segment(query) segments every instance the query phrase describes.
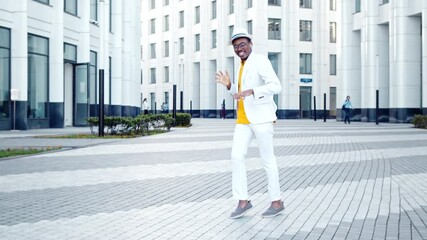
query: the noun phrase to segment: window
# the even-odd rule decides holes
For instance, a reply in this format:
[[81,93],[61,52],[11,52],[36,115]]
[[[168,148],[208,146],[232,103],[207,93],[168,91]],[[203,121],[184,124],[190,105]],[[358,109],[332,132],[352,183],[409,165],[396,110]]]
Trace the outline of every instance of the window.
[[155,0],[151,0],[150,7],[150,9],[155,9]]
[[150,26],[151,26],[150,30],[150,34],[154,34],[156,30],[155,31],[155,26],[156,22],[155,19],[151,19],[150,22]]
[[229,34],[228,39],[231,39],[234,29],[234,25],[228,27],[229,29]]
[[213,0],[211,3],[212,9],[211,16],[212,14],[211,19],[216,19],[217,17],[217,4],[216,0]]
[[182,28],[184,27],[184,11],[180,11],[179,14],[179,27]]
[[312,8],[312,1],[310,0],[302,0],[298,1],[300,2],[300,8]]
[[281,6],[281,0],[268,0],[268,5],[275,6]]
[[196,34],[195,37],[195,51],[200,51],[200,34]]
[[300,41],[312,41],[312,21],[310,21],[300,20]]
[[201,23],[200,22],[200,6],[196,6],[195,9],[195,24]]
[[280,19],[275,19],[269,18],[268,21],[268,39],[273,39],[280,40],[281,38],[280,23]]
[[[93,51],[90,51],[90,55],[89,76],[89,103],[91,104],[95,104],[98,102],[97,91],[97,53]],[[93,116],[92,113],[91,116]]]
[[337,66],[336,63],[336,56],[335,54],[331,54],[330,57],[330,75],[336,75]]
[[164,44],[164,57],[169,57],[169,41],[165,41]]
[[67,60],[73,62],[77,62],[77,46],[71,44],[65,43],[64,44],[64,60]]
[[34,0],[34,1],[46,4],[49,4],[49,0]]
[[164,92],[164,103],[165,103],[167,108],[165,109],[169,109],[168,105],[169,103],[169,92]]
[[361,11],[361,0],[355,0],[355,11],[356,13]]
[[253,6],[253,1],[252,0],[248,0],[247,3],[247,8],[252,8]]
[[164,69],[164,82],[167,83],[169,82],[169,66],[165,66]]
[[234,12],[234,0],[229,0],[229,14],[233,14]]
[[184,54],[184,38],[179,38],[179,52],[180,54]]
[[247,21],[247,30],[249,34],[253,34],[253,24],[252,20],[248,20],[250,21]]
[[336,22],[330,22],[330,42],[332,43],[336,43]]
[[151,92],[153,93],[150,93],[150,99],[151,101],[150,106],[151,104],[150,108],[153,113],[153,110],[155,110],[156,106],[155,107],[156,102],[156,98],[155,93]]
[[311,74],[312,72],[312,54],[308,53],[300,53],[300,74]]
[[64,5],[64,10],[65,12],[73,15],[77,15],[77,0],[65,0]]
[[215,48],[217,48],[217,32],[218,31],[215,30],[211,31],[212,41],[212,45],[210,46],[214,49]]
[[98,5],[97,4],[98,0],[90,0],[90,19],[96,21],[98,21],[98,7],[97,9]]
[[156,83],[156,69],[154,68],[150,68],[150,83],[152,84]]
[[279,66],[279,54],[277,53],[268,53],[268,59],[269,59],[274,70],[276,74],[278,74]]
[[169,31],[169,15],[165,15],[167,16],[164,16],[164,30],[165,32]]
[[336,0],[330,0],[330,10],[332,11],[336,11]]
[[163,5],[166,6],[170,5],[169,4],[169,0],[164,0],[164,1]]
[[156,58],[156,43],[151,43],[150,46],[150,58]]
[[382,3],[383,4],[389,3],[389,0],[383,0]]
[[4,118],[8,118],[10,115],[10,75],[11,53],[10,40],[10,29],[0,27],[0,119]]
[[39,118],[47,118],[48,114],[48,104],[49,74],[48,70],[49,64],[49,40],[46,38],[30,34],[28,36],[28,98],[27,117],[32,119]]

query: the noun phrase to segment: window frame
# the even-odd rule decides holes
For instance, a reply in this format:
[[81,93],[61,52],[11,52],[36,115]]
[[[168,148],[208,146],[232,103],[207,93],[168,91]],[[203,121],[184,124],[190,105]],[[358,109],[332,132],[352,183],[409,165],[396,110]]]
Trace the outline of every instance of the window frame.
[[268,39],[271,40],[281,40],[281,19],[277,18],[268,18]]
[[0,91],[5,91],[2,95],[4,99],[0,99],[1,104],[0,105],[1,109],[6,111],[0,115],[0,119],[5,118],[10,118],[11,110],[10,108],[11,104],[10,96],[11,78],[11,44],[12,46],[11,39],[11,29],[3,27],[0,26],[0,30],[3,31],[7,31],[6,44],[4,44],[0,42],[0,49],[4,50],[5,52],[5,59],[7,66],[5,67],[5,71],[1,73],[1,76],[5,76],[4,81],[0,81],[0,85],[3,85],[3,90],[0,86]]
[[[311,42],[312,40],[312,21],[310,20],[300,20],[300,35],[299,39],[300,41],[304,41]],[[305,29],[304,27],[305,25]]]
[[[72,15],[77,16],[78,16],[78,1],[76,0],[64,0],[64,12],[65,12]],[[72,12],[74,11],[68,9],[67,6],[70,5],[66,3],[74,3],[74,8],[75,12]]]
[[[28,108],[31,111],[27,111],[27,119],[48,119],[49,113],[49,107],[48,109],[49,101],[49,65],[50,61],[49,48],[50,43],[48,38],[43,36],[28,33],[27,38],[33,37],[44,41],[45,45],[45,49],[42,52],[35,49],[31,51],[32,46],[29,38],[27,50],[28,56],[28,73],[27,81],[28,87],[27,92],[28,92],[27,96]],[[40,75],[41,67],[37,67],[38,74],[35,76],[32,74],[30,74],[30,69],[33,65],[31,61],[34,57],[42,57],[46,60],[45,77],[44,75],[43,84],[39,78],[34,78]],[[38,98],[35,101],[36,108],[32,109],[31,107],[32,99],[31,101],[33,95],[37,97],[42,96],[42,99],[39,103]],[[44,83],[45,88],[41,94],[37,91],[42,83],[43,85]],[[40,108],[40,104],[44,105],[44,107],[41,115],[38,115],[37,112]],[[37,88],[33,89],[30,87],[34,85]],[[36,81],[37,83],[32,84],[32,81]],[[31,94],[32,92],[37,92],[37,94]],[[39,59],[35,62],[40,63]],[[31,113],[34,109],[34,114]]]
[[299,73],[302,74],[312,74],[312,60],[313,58],[312,53],[300,53],[300,69]]

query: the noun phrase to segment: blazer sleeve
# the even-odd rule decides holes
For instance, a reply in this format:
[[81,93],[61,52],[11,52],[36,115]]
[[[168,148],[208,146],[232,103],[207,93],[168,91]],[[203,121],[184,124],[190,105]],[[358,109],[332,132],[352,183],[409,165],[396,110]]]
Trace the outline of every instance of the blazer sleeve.
[[255,99],[263,98],[265,96],[269,96],[280,93],[281,91],[281,85],[279,80],[271,64],[271,63],[267,57],[262,55],[258,55],[257,63],[258,67],[258,73],[264,84],[257,86],[253,88],[254,94]]

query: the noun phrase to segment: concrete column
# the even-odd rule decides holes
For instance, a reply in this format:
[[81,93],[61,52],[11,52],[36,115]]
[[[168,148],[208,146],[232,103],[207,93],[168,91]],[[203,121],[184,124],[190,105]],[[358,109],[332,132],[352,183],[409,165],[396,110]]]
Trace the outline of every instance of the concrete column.
[[374,1],[365,0],[362,2],[363,8],[362,16],[361,43],[361,63],[362,67],[361,70],[361,121],[375,121],[376,91],[378,87],[379,49],[380,44],[379,41],[379,27],[376,23],[378,18],[379,8],[378,2]]
[[14,124],[16,129],[24,130],[28,128],[27,123],[27,109],[28,93],[27,95],[28,87],[28,40],[27,5],[27,1],[14,1],[14,15],[13,24],[11,32],[11,42],[12,40],[11,49],[11,89],[19,89],[19,100],[15,102],[15,115],[16,119]]
[[64,128],[64,36],[64,23],[63,19],[64,13],[63,14],[64,5],[64,1],[58,1],[53,10],[52,21],[52,32],[49,43],[50,49],[49,71],[50,75],[49,82],[49,126],[52,128]]
[[423,114],[427,114],[427,1],[423,1],[424,5],[422,13],[422,91],[421,95],[422,99],[422,110]]
[[299,53],[298,49],[299,39],[299,34],[285,34],[288,33],[299,33],[299,18],[297,10],[299,7],[299,1],[284,1],[284,16],[287,18],[283,21],[284,25],[282,29],[285,33],[282,45],[282,51],[280,64],[282,65],[283,72],[281,73],[282,89],[281,97],[279,97],[279,103],[280,109],[284,110],[284,111],[281,117],[288,118],[296,118],[299,114],[299,101],[295,101],[299,99]]
[[390,23],[391,53],[390,53],[392,64],[391,64],[390,99],[390,122],[409,122],[410,116],[419,111],[421,103],[421,53],[421,36],[420,29],[421,19],[418,17],[408,17],[405,11],[409,6],[409,2],[405,0],[397,0],[391,3],[395,5],[394,6]]
[[313,96],[316,96],[318,109],[324,109],[325,102],[324,99],[324,94],[327,93],[326,104],[326,109],[329,109],[329,64],[329,50],[330,38],[330,23],[328,19],[329,4],[325,4],[320,1],[313,1],[313,7],[319,9],[319,11],[312,23],[313,35],[314,38],[312,42],[313,45],[313,49],[318,49],[318,53],[312,55],[313,65],[313,73],[312,71],[313,79]]
[[64,25],[63,21],[64,11],[63,13],[64,5],[64,1],[59,1],[54,5],[54,9],[52,19],[52,32],[49,43],[50,47],[50,52],[49,57],[50,67],[49,90],[49,102],[64,102],[64,82],[63,78],[64,74],[63,70],[64,60],[64,38],[63,40],[64,32]]
[[[132,35],[132,16],[131,14],[133,6],[132,1],[130,2],[126,1],[122,1],[123,23],[123,32],[122,39],[123,37],[122,58],[122,93],[121,100],[122,106],[130,106],[130,101],[129,96],[131,89],[131,57],[132,45],[130,36]],[[148,103],[151,104],[150,100],[147,96]],[[129,114],[124,112],[123,114]]]
[[122,66],[122,51],[123,45],[122,40],[123,34],[122,21],[123,17],[122,12],[122,7],[123,5],[122,0],[114,0],[112,9],[113,35],[112,60],[112,79],[111,88],[115,90],[111,94],[112,115],[121,116],[121,108],[119,107],[121,103],[122,91]]
[[81,29],[77,51],[77,62],[80,63],[86,63],[90,62],[90,1],[82,1],[78,3],[81,5],[84,5],[79,8],[80,12],[79,15],[83,24],[81,27]]
[[[354,0],[343,0],[341,1],[337,1],[337,9],[341,9],[341,27],[337,27],[341,33],[340,37],[342,42],[341,47],[338,51],[337,57],[338,67],[338,79],[341,79],[341,83],[338,87],[337,91],[338,95],[337,104],[338,108],[341,108],[341,105],[344,101],[347,95],[351,96],[352,103],[354,108],[361,108],[361,35],[359,31],[353,31],[354,5]],[[357,115],[353,115],[353,117],[357,117]]]
[[27,1],[14,1],[14,12],[13,26],[11,32],[11,42],[12,40],[11,49],[11,89],[18,89],[20,93],[19,98],[20,101],[27,101],[28,96],[27,94],[28,88],[27,84],[28,80],[28,36],[27,9]]

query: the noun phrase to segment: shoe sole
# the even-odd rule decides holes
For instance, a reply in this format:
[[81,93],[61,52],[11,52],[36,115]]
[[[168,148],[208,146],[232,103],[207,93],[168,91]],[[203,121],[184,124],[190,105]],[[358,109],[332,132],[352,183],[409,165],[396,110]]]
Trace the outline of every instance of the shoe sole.
[[252,209],[252,207],[244,211],[240,214],[235,216],[229,216],[230,219],[237,219],[243,217],[248,211]]
[[284,209],[280,210],[281,211],[274,213],[276,214],[268,215],[262,215],[263,218],[271,218],[281,214],[285,209]]

